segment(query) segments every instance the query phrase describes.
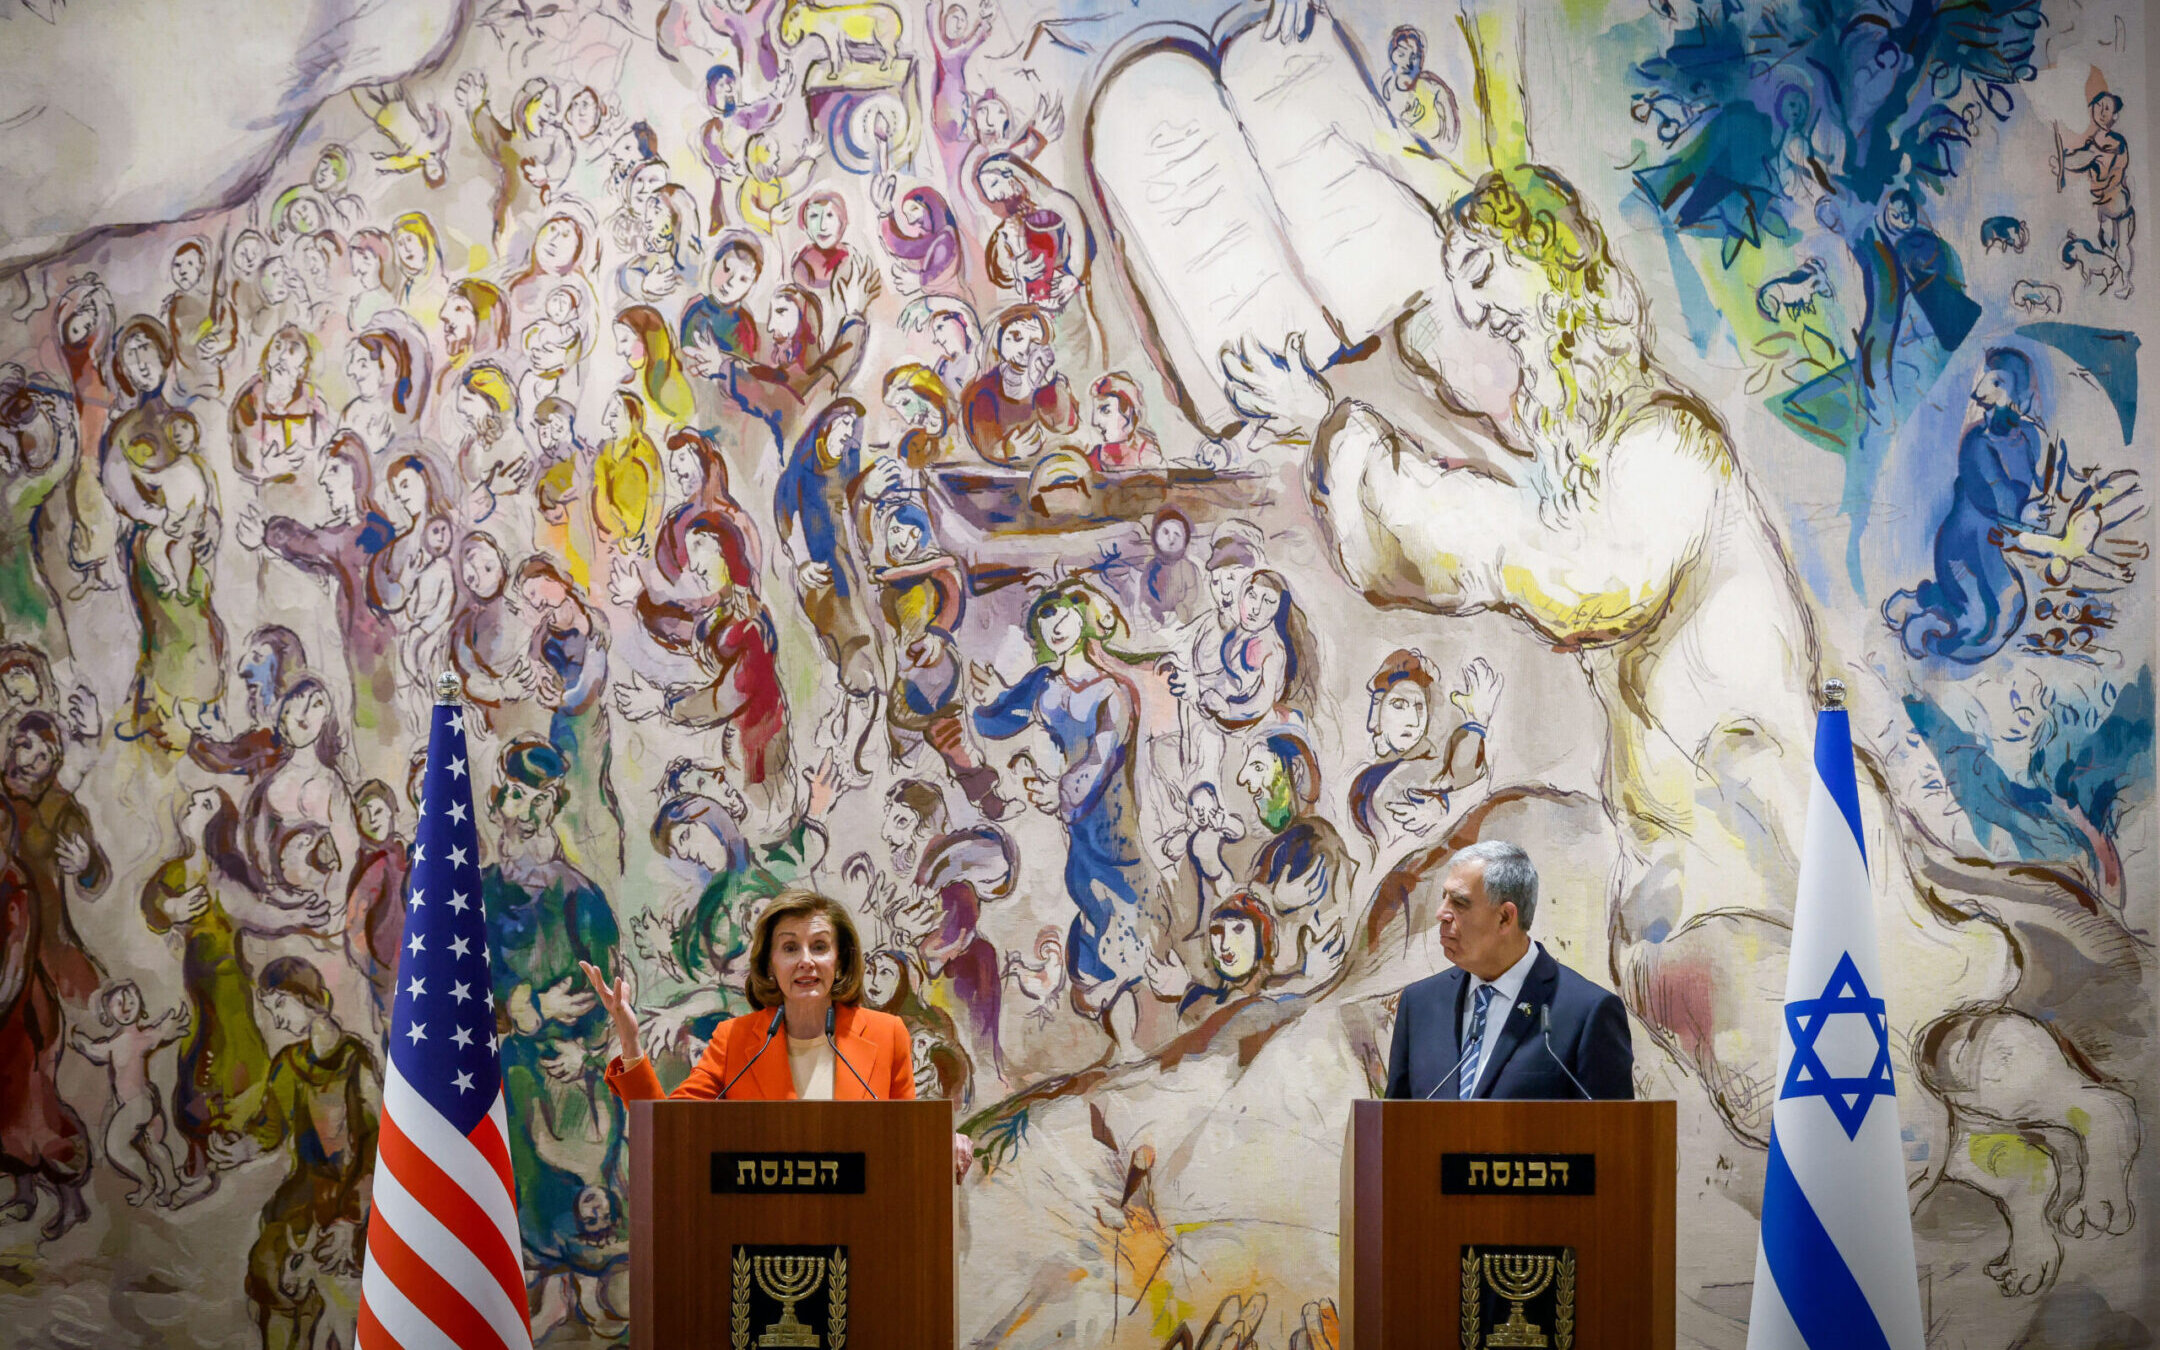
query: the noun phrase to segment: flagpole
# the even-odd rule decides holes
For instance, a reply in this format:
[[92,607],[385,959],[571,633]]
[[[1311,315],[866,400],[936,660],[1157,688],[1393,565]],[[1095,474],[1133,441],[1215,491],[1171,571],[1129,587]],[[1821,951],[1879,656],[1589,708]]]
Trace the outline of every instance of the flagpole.
[[451,670],[445,669],[439,672],[435,678],[436,706],[454,705],[463,701],[463,687],[461,677]]
[[1847,687],[1841,679],[1833,677],[1825,680],[1822,685],[1820,699],[1820,711],[1845,711]]

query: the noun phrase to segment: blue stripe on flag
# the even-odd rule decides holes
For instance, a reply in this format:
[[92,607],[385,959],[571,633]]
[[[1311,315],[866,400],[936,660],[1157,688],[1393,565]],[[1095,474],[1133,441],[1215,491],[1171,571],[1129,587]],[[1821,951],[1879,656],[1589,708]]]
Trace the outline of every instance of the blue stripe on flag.
[[1810,1350],[1889,1350],[1889,1344],[1872,1307],[1835,1242],[1816,1213],[1788,1163],[1773,1128],[1762,1212],[1761,1240],[1765,1257],[1787,1310]]
[[1864,866],[1867,860],[1859,806],[1854,760],[1847,711],[1840,709],[1826,709],[1819,712],[1814,745],[1814,764],[1816,772],[1839,807],[1851,830]]

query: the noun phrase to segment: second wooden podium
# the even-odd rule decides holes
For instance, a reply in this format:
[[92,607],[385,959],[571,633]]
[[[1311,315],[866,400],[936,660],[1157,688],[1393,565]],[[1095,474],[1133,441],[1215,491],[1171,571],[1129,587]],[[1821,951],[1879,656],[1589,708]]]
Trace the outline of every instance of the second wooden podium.
[[1673,1344],[1675,1311],[1676,1107],[1671,1101],[1365,1101],[1354,1102],[1344,1158],[1341,1229],[1342,1350],[1509,1350],[1661,1350]]
[[851,1350],[915,1350],[955,1344],[954,1201],[951,1110],[947,1102],[742,1102],[642,1101],[629,1104],[632,1345],[676,1350],[841,1347]]

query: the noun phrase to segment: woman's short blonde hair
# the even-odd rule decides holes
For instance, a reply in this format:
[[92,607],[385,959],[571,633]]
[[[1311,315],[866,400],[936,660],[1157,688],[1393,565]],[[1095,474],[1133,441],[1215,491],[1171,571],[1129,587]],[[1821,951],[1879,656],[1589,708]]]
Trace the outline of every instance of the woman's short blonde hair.
[[753,1007],[763,1009],[780,1007],[785,998],[770,968],[775,931],[782,923],[801,918],[823,916],[834,928],[838,950],[832,997],[835,1004],[858,1005],[863,997],[865,965],[861,941],[851,916],[839,902],[806,888],[790,887],[776,895],[756,922],[751,949],[750,972],[745,992]]

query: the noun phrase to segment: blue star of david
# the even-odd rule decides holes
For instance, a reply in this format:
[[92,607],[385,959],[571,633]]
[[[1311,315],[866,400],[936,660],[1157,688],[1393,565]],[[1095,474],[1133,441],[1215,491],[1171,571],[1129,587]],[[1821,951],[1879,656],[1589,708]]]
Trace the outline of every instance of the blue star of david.
[[[1785,1008],[1786,1025],[1794,1043],[1794,1055],[1779,1099],[1822,1096],[1850,1139],[1856,1138],[1875,1097],[1895,1097],[1884,1000],[1871,996],[1849,952],[1842,955],[1821,996],[1814,999],[1788,1001]],[[1868,1074],[1860,1077],[1833,1077],[1815,1045],[1832,1016],[1853,1015],[1865,1016],[1876,1038],[1877,1054]]]

